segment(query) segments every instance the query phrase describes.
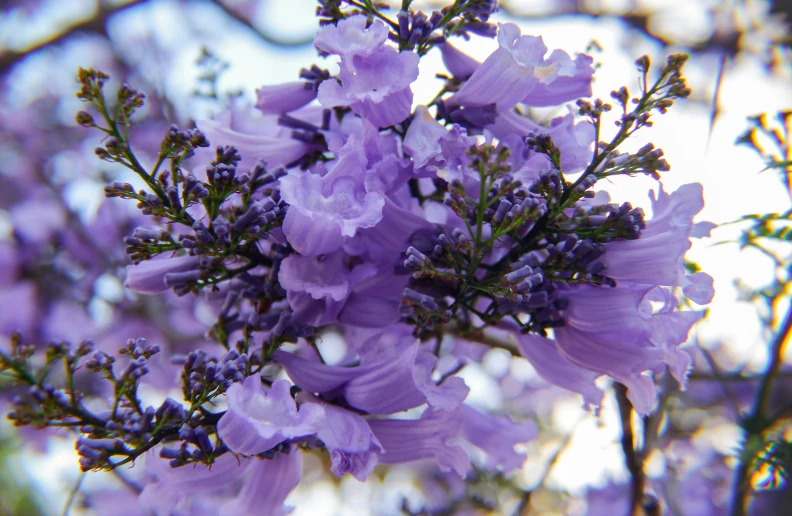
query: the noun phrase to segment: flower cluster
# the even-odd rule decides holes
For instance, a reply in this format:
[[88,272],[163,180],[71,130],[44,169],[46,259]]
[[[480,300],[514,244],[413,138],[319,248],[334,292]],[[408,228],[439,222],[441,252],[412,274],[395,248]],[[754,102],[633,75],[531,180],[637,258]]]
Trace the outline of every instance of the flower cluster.
[[[80,69],[78,97],[94,109],[77,114],[77,123],[106,134],[96,156],[133,171],[141,186],[118,181],[105,188],[106,197],[135,200],[146,222],[123,239],[129,259],[124,287],[139,294],[200,295],[215,322],[206,332],[212,350],[187,349],[156,368],[179,366],[183,402],[169,398],[158,406],[144,406],[137,392],[161,349],[133,339],[115,357],[85,342],[75,349],[57,342],[46,349],[44,362],[16,336],[9,353],[0,354],[0,369],[28,389],[15,401],[11,417],[17,425],[74,427],[80,433],[77,448],[83,470],[113,469],[143,457],[153,482],[143,487],[140,506],[164,515],[180,508],[281,514],[283,501],[300,480],[303,453],[328,453],[333,474],[366,480],[378,465],[424,460],[448,477],[508,472],[520,466],[524,455],[514,447],[535,437],[535,424],[479,411],[466,401],[470,388],[458,373],[474,360],[463,344],[488,341],[488,334],[507,334],[504,346],[527,359],[545,381],[582,395],[585,405],[599,406],[603,393],[593,380],[605,375],[623,386],[637,414],[650,414],[656,402],[655,375],[667,369],[684,388],[691,358],[679,348],[703,312],[678,309],[682,298],[704,305],[713,297],[712,277],[686,271],[684,257],[693,237],[707,236],[712,224],[693,221],[703,206],[701,185],[691,183],[669,194],[661,186],[651,194],[651,217],[629,203],[615,204],[598,188],[600,179],[641,174],[657,178],[670,167],[651,144],[631,153],[619,149],[623,142],[689,93],[682,74],[685,55],[674,55],[656,69],[645,56],[637,61],[642,87],[633,99],[625,87],[614,91],[616,135],[608,142],[600,139],[611,105],[591,99],[592,57],[548,49],[540,37],[523,35],[516,24],[490,24],[496,1],[460,0],[428,16],[404,6],[394,19],[372,2],[320,1],[321,25],[314,41],[320,55],[339,59],[335,75],[315,65],[301,73],[301,81],[259,89],[255,108],[236,103],[212,120],[198,121],[195,129],[168,128],[153,159],[139,158],[130,142],[131,121],[146,97],[124,84],[113,101],[106,93],[107,74]],[[412,108],[420,58],[432,50],[440,53],[449,72],[433,102]],[[106,410],[88,409],[74,380],[87,370],[112,386]],[[451,45],[452,36],[497,35],[498,49],[480,63]],[[337,362],[327,364],[317,344],[332,331],[343,334],[346,352]],[[524,114],[529,107],[561,106],[576,103],[544,126]],[[66,389],[54,388],[48,379],[54,363],[64,362]],[[238,479],[245,477],[243,490],[228,497]]]

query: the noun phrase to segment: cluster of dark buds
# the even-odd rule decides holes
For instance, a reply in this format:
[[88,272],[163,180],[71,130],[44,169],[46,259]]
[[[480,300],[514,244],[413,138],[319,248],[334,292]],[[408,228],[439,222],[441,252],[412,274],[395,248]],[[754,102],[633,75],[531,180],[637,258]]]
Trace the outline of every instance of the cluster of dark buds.
[[[112,469],[131,462],[161,441],[177,439],[185,422],[201,423],[205,417],[195,414],[210,396],[203,395],[188,409],[168,397],[158,408],[150,406],[144,408],[137,393],[141,378],[150,372],[149,359],[160,351],[158,346],[148,344],[145,339],[130,339],[118,354],[126,358],[124,367],[117,373],[114,366],[120,360],[100,350],[93,352],[94,344],[87,340],[74,347],[64,342],[55,342],[47,346],[42,361],[38,361],[35,346],[23,344],[21,335],[15,334],[11,340],[10,354],[0,353],[0,371],[17,385],[26,388],[14,397],[13,407],[8,416],[16,426],[57,427],[73,428],[80,434],[75,446],[80,456],[80,464],[83,471]],[[91,410],[86,406],[84,396],[75,387],[75,376],[81,369],[96,374],[112,385],[113,396],[111,405],[104,411]],[[236,368],[231,372],[224,361],[220,371],[212,379],[215,391],[228,385],[228,379],[235,381],[240,378]],[[59,362],[63,364],[63,376],[52,381],[63,381],[65,387],[57,388],[49,381]]]
[[[669,167],[660,150],[649,144],[634,153],[620,153],[617,148],[640,128],[651,126],[652,112],[665,113],[676,99],[687,97],[690,92],[681,73],[687,55],[671,55],[653,85],[649,83],[650,64],[647,56],[635,62],[642,75],[640,98],[631,99],[627,88],[621,88],[611,94],[622,108],[618,134],[608,143],[599,141],[601,117],[613,107],[600,100],[578,100],[579,114],[588,118],[595,127],[597,144],[591,162],[573,182],[563,174],[561,151],[548,134],[528,134],[524,142],[532,152],[546,156],[549,168],[527,186],[513,178],[509,163],[510,149],[501,143],[498,147],[483,145],[470,149],[468,168],[478,176],[479,190],[477,197],[459,181],[435,184],[444,202],[462,220],[466,231],[458,228],[438,228],[434,241],[417,240],[407,251],[404,266],[412,271],[411,285],[404,291],[402,312],[407,322],[415,325],[417,336],[427,336],[439,324],[454,322],[457,328],[478,331],[488,325],[496,325],[505,317],[512,317],[524,330],[545,334],[546,329],[563,325],[562,313],[566,304],[560,284],[585,283],[596,286],[616,286],[603,264],[604,244],[613,240],[638,239],[646,226],[643,211],[628,204],[588,206],[577,202],[593,196],[592,188],[599,179],[618,174],[646,174],[656,178]],[[442,101],[438,103],[438,117],[450,121],[453,117],[464,118],[464,112],[444,113]],[[476,120],[476,112],[467,117],[485,126],[487,120]]]
[[336,24],[341,20],[353,15],[362,14],[384,21],[390,29],[389,38],[399,44],[399,50],[414,50],[420,55],[424,55],[435,45],[444,41],[446,37],[457,36],[469,39],[471,33],[486,37],[495,37],[498,28],[489,21],[490,16],[499,10],[499,3],[494,0],[457,0],[452,4],[428,15],[422,12],[411,9],[412,0],[403,1],[395,21],[383,13],[391,8],[386,2],[360,2],[353,0],[319,0],[317,11],[320,25]]

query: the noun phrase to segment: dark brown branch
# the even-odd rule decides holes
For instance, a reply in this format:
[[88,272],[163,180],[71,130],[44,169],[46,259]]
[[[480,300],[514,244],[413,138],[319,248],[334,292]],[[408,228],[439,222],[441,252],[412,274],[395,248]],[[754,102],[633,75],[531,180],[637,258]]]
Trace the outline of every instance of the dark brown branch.
[[312,42],[314,37],[313,33],[306,37],[293,40],[283,40],[266,33],[259,28],[253,25],[251,21],[229,8],[220,0],[209,0],[209,2],[219,8],[227,15],[253,32],[259,38],[263,41],[269,44],[281,47],[291,47],[302,46]]
[[89,18],[63,28],[60,32],[53,33],[47,38],[39,41],[24,49],[16,51],[7,51],[0,53],[0,74],[4,74],[20,61],[30,55],[47,47],[61,43],[77,33],[95,33],[107,36],[106,27],[108,19],[113,15],[136,5],[142,4],[146,0],[132,0],[125,4],[108,7],[101,7]]
[[[17,63],[36,52],[53,45],[60,44],[77,33],[93,33],[107,36],[106,26],[110,17],[133,6],[144,4],[148,0],[131,0],[125,4],[108,7],[101,7],[89,18],[68,26],[44,39],[22,50],[8,50],[0,52],[0,75],[4,75]],[[230,9],[219,0],[185,0],[185,2],[201,2],[206,1],[222,10],[229,17],[251,30],[258,38],[267,43],[281,47],[291,47],[304,45],[310,43],[313,39],[313,34],[305,38],[294,40],[282,40],[271,35],[253,25],[251,21]]]
[[636,450],[631,419],[633,408],[631,403],[627,397],[627,388],[619,383],[615,383],[614,388],[618,405],[622,430],[621,444],[625,457],[625,463],[631,476],[631,509],[629,515],[634,516],[643,516],[644,513],[642,509],[646,479],[643,470],[643,453]]

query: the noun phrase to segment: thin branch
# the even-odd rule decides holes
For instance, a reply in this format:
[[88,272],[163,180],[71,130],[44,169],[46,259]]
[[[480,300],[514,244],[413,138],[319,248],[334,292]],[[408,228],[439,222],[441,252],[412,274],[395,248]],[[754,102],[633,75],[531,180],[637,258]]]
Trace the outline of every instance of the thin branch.
[[530,491],[525,491],[515,512],[516,516],[528,516],[530,513],[530,501],[532,493],[542,487],[547,480],[552,470],[557,463],[561,456],[567,449],[571,443],[572,439],[581,423],[587,418],[588,414],[584,414],[575,422],[570,431],[566,434],[558,447],[553,453],[545,466],[544,471],[540,477],[539,483]]
[[60,44],[75,34],[83,32],[107,35],[106,24],[110,17],[131,7],[144,3],[147,0],[132,0],[125,4],[105,7],[101,7],[89,18],[63,28],[60,32],[53,33],[47,38],[39,41],[28,47],[18,51],[8,50],[0,53],[0,75],[5,75],[14,65],[30,55],[49,46]]
[[722,84],[725,76],[725,71],[728,59],[727,54],[722,54],[720,61],[713,96],[709,120],[709,125],[707,141],[705,149],[708,152],[710,145],[716,120],[720,112],[720,96]]
[[627,397],[627,389],[623,384],[615,383],[614,388],[618,405],[622,429],[621,445],[625,456],[625,463],[631,476],[631,509],[629,514],[633,516],[639,516],[643,515],[642,508],[646,479],[643,470],[643,453],[636,451],[631,419],[633,408],[631,403]]
[[[131,0],[125,4],[104,7],[100,7],[91,17],[74,24],[65,27],[61,30],[52,34],[47,38],[39,41],[21,50],[12,50],[0,51],[0,75],[5,75],[13,66],[27,57],[43,49],[63,42],[78,33],[94,33],[107,36],[106,26],[110,17],[131,7],[143,4],[148,0]],[[313,39],[313,33],[308,37],[292,41],[279,39],[254,26],[251,21],[230,9],[219,0],[206,0],[211,4],[215,5],[231,18],[247,27],[259,38],[266,43],[281,47],[295,47],[310,43]],[[185,0],[191,2],[204,0]]]
[[734,411],[735,415],[739,417],[740,411],[739,403],[727,384],[723,381],[721,372],[710,352],[702,347],[698,346],[706,360],[712,372],[713,378],[717,381],[724,393],[726,398],[730,403]]
[[79,473],[77,480],[66,501],[62,512],[62,516],[68,516],[70,512],[72,506],[83,482],[86,476],[86,473]]
[[758,403],[755,412],[756,416],[765,414],[770,404],[773,385],[780,371],[783,364],[784,349],[789,340],[790,333],[792,332],[792,306],[790,306],[785,318],[783,325],[776,335],[771,347],[771,361],[769,365],[767,374],[762,379],[757,396]]
[[209,3],[214,5],[220,9],[228,16],[249,29],[259,38],[263,41],[269,44],[281,47],[296,47],[305,45],[311,43],[314,37],[313,33],[303,38],[292,40],[283,40],[269,34],[257,27],[248,19],[228,7],[220,0],[209,0]]
[[[688,378],[689,381],[719,381],[736,383],[749,382],[756,382],[761,380],[765,376],[758,374],[751,374],[749,375],[737,373],[722,373],[717,377],[713,375],[701,372],[692,372]],[[792,379],[792,371],[781,371],[776,375],[776,379]]]

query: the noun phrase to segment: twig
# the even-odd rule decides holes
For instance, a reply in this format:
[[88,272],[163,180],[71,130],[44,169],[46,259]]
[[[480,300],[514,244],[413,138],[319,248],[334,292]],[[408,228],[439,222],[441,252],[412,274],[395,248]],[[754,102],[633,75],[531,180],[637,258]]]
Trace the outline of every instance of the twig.
[[304,38],[293,40],[283,40],[275,37],[263,31],[259,28],[253,25],[251,21],[229,8],[221,0],[209,0],[209,3],[214,5],[223,11],[227,15],[236,21],[240,23],[249,29],[259,38],[263,41],[269,44],[281,47],[295,47],[305,45],[313,41],[314,36],[313,33]]
[[642,504],[646,479],[643,470],[643,463],[644,457],[643,453],[636,450],[635,445],[631,419],[633,408],[631,403],[627,397],[627,389],[623,384],[615,383],[614,388],[618,405],[622,429],[621,445],[625,456],[625,463],[631,475],[631,509],[629,514],[633,516],[642,516]]
[[515,516],[528,516],[530,513],[530,501],[532,493],[543,486],[560,457],[568,447],[578,427],[586,418],[588,414],[583,414],[577,421],[569,432],[564,437],[558,448],[554,451],[546,465],[539,482],[531,491],[525,491],[515,512]]
[[710,352],[699,345],[698,347],[705,358],[712,372],[713,378],[717,381],[724,393],[726,398],[730,403],[734,411],[735,415],[739,416],[740,412],[739,404],[737,400],[726,383],[723,381],[721,372]]
[[[75,34],[83,32],[107,35],[106,26],[110,17],[131,7],[143,4],[148,0],[131,0],[124,4],[99,8],[94,15],[75,24],[65,27],[60,31],[21,50],[8,50],[0,52],[0,75],[5,75],[10,68],[31,54],[50,46],[60,44]],[[267,33],[256,27],[247,19],[230,9],[219,0],[208,0],[208,2],[218,7],[227,15],[248,28],[259,38],[269,44],[281,47],[291,47],[304,45],[310,43],[313,39],[313,33],[308,37],[292,41],[279,39]],[[198,0],[186,0],[192,2]]]
[[106,35],[106,23],[111,16],[136,5],[144,3],[146,0],[132,0],[125,4],[99,8],[92,17],[83,20],[78,23],[66,27],[59,32],[53,33],[47,38],[39,41],[24,49],[16,51],[11,50],[0,53],[0,75],[5,75],[7,71],[17,63],[32,54],[47,47],[61,43],[73,35],[80,32],[98,33]]
[[73,488],[70,492],[65,504],[62,512],[62,516],[68,516],[69,513],[78,493],[82,483],[86,476],[84,473],[80,473],[76,482]]

